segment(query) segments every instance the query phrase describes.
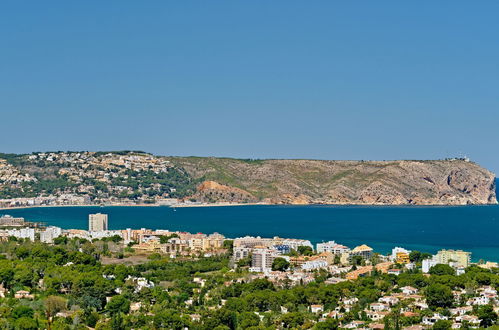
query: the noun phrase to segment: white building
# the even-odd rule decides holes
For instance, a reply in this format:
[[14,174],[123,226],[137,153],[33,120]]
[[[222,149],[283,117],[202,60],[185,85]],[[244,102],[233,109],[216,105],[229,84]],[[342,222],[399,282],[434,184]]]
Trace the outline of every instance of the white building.
[[285,259],[289,260],[289,257],[280,255],[277,250],[273,249],[262,248],[253,249],[252,256],[252,266],[250,271],[259,272],[267,272],[271,270],[273,261],[278,257],[281,257]]
[[422,262],[422,272],[424,273],[428,273],[431,267],[432,267],[438,264],[434,256],[433,258],[429,259],[424,259]]
[[119,230],[106,230],[102,231],[98,231],[90,232],[89,234],[92,239],[101,239],[103,238],[116,236],[123,237],[123,235],[121,231]]
[[289,246],[290,249],[298,250],[298,247],[303,246],[309,247],[313,249],[312,250],[314,249],[312,244],[309,240],[295,239],[285,239],[282,241],[282,245],[286,245]]
[[62,229],[58,227],[50,226],[51,227],[47,227],[44,231],[40,232],[40,241],[44,243],[53,243],[54,238],[55,238],[59,237],[62,233]]
[[329,242],[318,243],[317,246],[317,253],[329,252],[335,254],[341,255],[343,253],[349,252],[350,250],[348,247],[337,243],[334,241],[327,241]]
[[302,270],[310,271],[313,270],[322,268],[326,268],[328,265],[327,261],[326,261],[322,259],[314,259],[316,260],[311,260],[304,262],[301,266]]
[[11,230],[8,231],[8,235],[11,236],[13,236],[17,238],[26,239],[26,238],[32,240],[30,241],[34,241],[35,239],[35,229],[26,227],[26,228]]

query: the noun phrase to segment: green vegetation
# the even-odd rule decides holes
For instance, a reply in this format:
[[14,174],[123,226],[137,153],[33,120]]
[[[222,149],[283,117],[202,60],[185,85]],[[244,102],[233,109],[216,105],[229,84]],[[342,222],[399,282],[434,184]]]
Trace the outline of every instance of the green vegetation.
[[290,265],[290,263],[284,258],[282,258],[278,257],[280,258],[275,258],[272,264],[272,270],[275,271],[284,271],[288,269]]
[[[401,300],[383,320],[386,329],[397,329],[421,322],[422,317],[437,312],[448,316],[449,308],[463,305],[478,285],[489,285],[499,289],[499,270],[490,271],[475,266],[468,268],[465,274],[457,276],[441,270],[428,277],[416,272],[407,272],[398,276],[376,273],[372,276],[330,285],[324,282],[330,275],[325,270],[315,274],[317,280],[308,284],[291,287],[286,283],[278,285],[265,279],[250,280],[243,264],[234,271],[229,271],[229,254],[200,259],[195,257],[172,259],[156,253],[142,264],[127,266],[121,264],[103,265],[100,260],[101,256],[110,253],[105,244],[115,244],[112,239],[108,242],[61,238],[53,246],[19,240],[0,243],[0,282],[8,291],[0,301],[0,327],[7,329],[84,329],[88,326],[100,329],[155,329],[159,328],[180,329],[267,329],[287,328],[298,329],[334,329],[353,320],[368,321],[364,311],[369,304],[375,302],[384,294],[395,293],[403,286],[413,286],[423,293],[430,308],[409,316],[404,316],[401,311],[409,303]],[[480,318],[482,328],[497,324],[497,315],[490,305],[474,307],[472,313]],[[312,304],[321,304],[327,312],[339,306],[342,318],[319,321],[321,315],[309,311]],[[359,301],[347,312],[340,307],[343,299],[357,297]],[[275,258],[273,266],[275,270],[286,270],[290,264],[283,258]],[[34,295],[34,299],[15,299],[13,293],[24,289]],[[452,290],[469,290],[460,301],[455,301]],[[439,321],[433,326],[437,329],[448,329],[450,322]],[[139,287],[135,279],[141,277],[153,285]]]

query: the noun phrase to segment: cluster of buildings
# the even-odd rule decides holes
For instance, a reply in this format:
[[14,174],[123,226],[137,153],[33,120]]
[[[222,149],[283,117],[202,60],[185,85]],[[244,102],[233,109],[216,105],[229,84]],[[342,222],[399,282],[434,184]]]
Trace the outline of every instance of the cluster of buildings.
[[[152,192],[155,202],[159,204],[170,203],[170,193],[176,190],[172,188],[166,188],[158,182],[146,187],[141,185],[132,187],[123,183],[130,179],[132,175],[140,175],[145,172],[159,174],[168,172],[174,165],[164,157],[156,157],[149,154],[138,152],[105,153],[99,152],[45,152],[19,156],[23,162],[37,166],[52,167],[57,170],[57,175],[72,183],[71,187],[65,187],[51,195],[45,194],[35,197],[0,199],[0,207],[58,206],[63,205],[87,205],[93,203],[98,196],[98,203],[121,204],[135,204],[138,196],[130,199],[130,195],[141,194],[143,200],[149,200]],[[0,159],[0,191],[3,186],[15,189],[23,189],[23,183],[35,184],[38,180],[35,176],[22,172],[4,159]],[[105,185],[105,192],[96,187],[95,182],[99,182],[99,186]]]
[[26,207],[45,206],[68,206],[89,205],[91,201],[90,197],[86,195],[80,195],[72,193],[60,193],[62,194],[54,195],[43,196],[33,197],[13,198],[7,199],[0,199],[0,207],[3,208]]
[[[420,317],[422,314],[421,323],[404,329],[417,330],[422,330],[432,327],[438,320],[447,320],[451,321],[453,329],[458,329],[464,327],[479,328],[481,321],[478,316],[472,314],[474,305],[481,305],[490,304],[494,306],[494,312],[499,312],[499,302],[497,292],[494,288],[487,286],[478,287],[472,294],[474,297],[469,299],[464,306],[461,302],[461,297],[465,295],[465,290],[459,291],[454,291],[454,303],[457,307],[449,309],[449,314],[443,315],[437,312],[429,314],[421,312],[428,309],[428,305],[425,298],[418,289],[410,286],[396,287],[388,293],[386,292],[377,301],[366,306],[362,311],[369,321],[363,321],[359,320],[351,321],[343,321],[339,327],[349,329],[384,329],[384,318],[393,312],[393,307],[403,301],[405,302],[400,310],[401,315],[408,317]],[[349,297],[341,300],[336,308],[332,310],[326,311],[322,305],[311,305],[309,310],[313,313],[319,314],[321,321],[331,318],[342,320],[345,314],[359,307],[359,299],[356,297]]]
[[0,217],[0,224],[3,223],[12,227],[7,229],[0,230],[0,240],[7,240],[11,236],[21,239],[28,239],[34,241],[38,239],[42,242],[47,243],[53,243],[55,238],[61,236],[65,236],[69,238],[79,238],[91,240],[96,239],[109,238],[117,236],[122,240],[124,245],[132,242],[136,243],[133,247],[135,251],[150,253],[155,252],[167,254],[174,256],[178,254],[188,255],[194,252],[214,253],[225,251],[223,245],[225,240],[224,236],[218,233],[213,233],[208,235],[203,233],[192,233],[176,231],[172,232],[167,230],[135,229],[128,228],[123,230],[109,230],[108,214],[97,213],[95,214],[90,214],[88,220],[88,230],[70,229],[65,230],[61,228],[53,226],[34,228],[22,226],[29,224],[22,218],[15,218],[8,216]]
[[[233,265],[244,259],[251,259],[250,272],[271,275],[279,280],[295,273],[309,272],[323,268],[333,274],[347,273],[343,277],[351,280],[370,275],[374,271],[397,275],[408,269],[413,269],[417,266],[410,258],[411,251],[401,247],[395,247],[389,255],[375,254],[372,248],[364,244],[351,248],[333,241],[318,243],[315,248],[309,240],[276,237],[268,238],[246,236],[233,239]],[[134,242],[133,249],[139,252],[168,254],[173,257],[179,255],[188,255],[194,253],[214,253],[225,252],[224,243],[226,238],[218,233],[206,234],[164,230],[139,229],[109,230],[108,214],[95,213],[88,216],[88,230],[69,229],[65,230],[55,226],[32,228],[24,219],[7,216],[0,217],[0,236],[0,240],[6,240],[11,236],[21,239],[38,240],[45,243],[53,243],[54,239],[60,236],[71,238],[77,237],[90,240],[107,238],[118,236],[124,245]],[[436,254],[422,261],[422,271],[427,274],[432,267],[438,264],[446,264],[454,268],[459,276],[471,263],[471,253],[460,250],[441,250]],[[272,273],[275,258],[282,258],[291,264],[286,274]],[[488,268],[497,267],[497,263],[490,262],[480,266]],[[295,253],[304,247],[309,253],[302,255]],[[306,280],[306,276],[301,276],[301,280]],[[354,264],[356,269],[349,269]]]
[[26,182],[36,181],[37,179],[33,176],[27,173],[22,173],[14,166],[10,164],[4,159],[0,159],[0,186],[3,184],[20,184]]

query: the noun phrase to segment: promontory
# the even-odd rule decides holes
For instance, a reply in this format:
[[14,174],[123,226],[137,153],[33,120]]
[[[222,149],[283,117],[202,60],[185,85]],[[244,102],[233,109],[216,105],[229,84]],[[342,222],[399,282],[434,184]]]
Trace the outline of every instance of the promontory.
[[78,152],[41,152],[29,154],[0,154],[0,206],[9,207],[30,199],[32,204],[40,203],[48,205],[117,204],[155,204],[174,198],[185,202],[200,203],[328,204],[395,205],[445,205],[496,204],[495,174],[467,159],[374,161],[342,161],[294,159],[290,160],[276,159],[261,160],[205,157],[171,157],[157,156],[138,151],[100,152]]

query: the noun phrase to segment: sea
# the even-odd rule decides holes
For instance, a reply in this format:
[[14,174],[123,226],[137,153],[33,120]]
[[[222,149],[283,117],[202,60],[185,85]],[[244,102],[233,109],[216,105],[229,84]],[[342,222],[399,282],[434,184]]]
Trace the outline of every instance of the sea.
[[109,229],[144,228],[207,233],[219,232],[227,237],[232,238],[248,235],[253,236],[295,238],[307,239],[314,243],[333,240],[352,248],[361,244],[367,244],[377,252],[388,254],[396,245],[412,250],[434,253],[441,249],[460,249],[472,252],[472,260],[477,261],[481,259],[499,262],[499,205],[473,206],[337,206],[315,205],[308,206],[248,205],[244,206],[203,207],[137,207],[133,206],[87,207],[47,207],[4,210],[0,212],[16,216],[21,216],[30,221],[42,222],[63,228],[88,229],[88,214],[99,212],[109,214]]

